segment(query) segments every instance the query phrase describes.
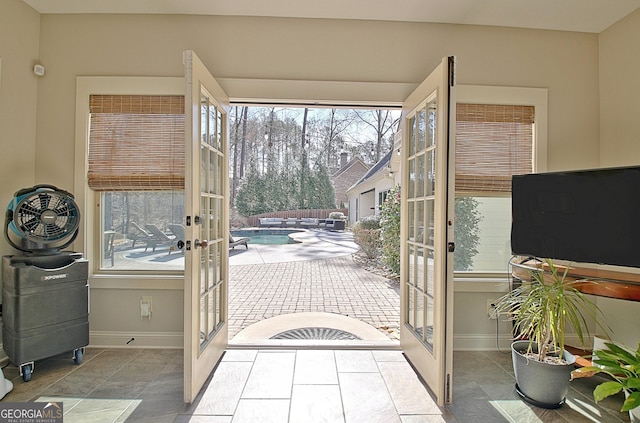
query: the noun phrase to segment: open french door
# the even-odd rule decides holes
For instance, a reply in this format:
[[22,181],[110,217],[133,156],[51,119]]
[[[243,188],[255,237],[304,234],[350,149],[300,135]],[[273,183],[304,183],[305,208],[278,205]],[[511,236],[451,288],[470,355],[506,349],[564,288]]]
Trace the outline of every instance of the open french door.
[[184,401],[192,403],[226,348],[228,341],[227,309],[228,273],[228,235],[229,231],[227,133],[228,97],[193,51],[186,51],[183,55],[186,82],[185,105],[185,148],[186,158],[185,181],[185,239],[184,334]]
[[402,214],[401,235],[401,345],[407,357],[435,395],[438,405],[450,403],[452,398],[453,324],[453,256],[454,164],[455,110],[454,57],[445,57],[441,63],[413,93],[403,103],[402,123],[403,127],[402,160],[403,169],[401,199]]

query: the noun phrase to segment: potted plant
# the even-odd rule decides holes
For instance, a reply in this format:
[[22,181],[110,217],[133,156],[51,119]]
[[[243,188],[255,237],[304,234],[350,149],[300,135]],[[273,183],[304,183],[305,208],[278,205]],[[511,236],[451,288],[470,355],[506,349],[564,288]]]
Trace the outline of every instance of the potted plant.
[[496,301],[496,310],[512,321],[516,339],[511,345],[514,370],[516,381],[516,389],[521,398],[534,405],[545,408],[558,408],[563,404],[568,390],[575,361],[575,357],[565,350],[565,339],[566,329],[571,328],[582,345],[588,332],[588,318],[593,319],[598,326],[602,327],[598,318],[601,314],[596,305],[578,289],[579,285],[589,282],[568,277],[569,267],[562,270],[547,258],[543,262],[537,261],[535,267],[511,262],[512,265],[525,272],[528,277],[524,277],[521,285]]
[[596,402],[624,391],[626,399],[623,403],[621,410],[622,412],[629,411],[631,422],[640,422],[640,342],[635,352],[631,352],[613,343],[605,342],[606,349],[594,351],[593,366],[589,366],[578,369],[576,372],[589,374],[604,373],[610,376],[613,380],[601,383],[594,390],[593,395]]

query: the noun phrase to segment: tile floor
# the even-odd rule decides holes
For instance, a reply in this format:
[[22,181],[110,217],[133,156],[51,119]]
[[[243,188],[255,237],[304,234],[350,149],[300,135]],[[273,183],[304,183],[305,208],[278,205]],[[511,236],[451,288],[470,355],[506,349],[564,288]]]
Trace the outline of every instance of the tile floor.
[[3,369],[6,377],[14,382],[14,390],[1,400],[11,402],[34,401],[60,401],[64,403],[65,423],[140,422],[166,423],[312,422],[345,423],[397,422],[405,423],[432,422],[463,423],[628,422],[628,415],[618,411],[622,401],[620,397],[605,400],[596,406],[593,402],[591,392],[600,379],[593,378],[574,381],[564,406],[557,410],[544,410],[528,405],[516,398],[510,355],[497,352],[455,352],[454,357],[454,403],[442,409],[438,408],[399,351],[303,349],[280,350],[240,349],[228,351],[193,405],[182,402],[182,350],[102,349],[88,348],[80,366],[74,365],[70,357],[59,356],[37,362],[31,382],[23,383],[15,366],[9,365]]

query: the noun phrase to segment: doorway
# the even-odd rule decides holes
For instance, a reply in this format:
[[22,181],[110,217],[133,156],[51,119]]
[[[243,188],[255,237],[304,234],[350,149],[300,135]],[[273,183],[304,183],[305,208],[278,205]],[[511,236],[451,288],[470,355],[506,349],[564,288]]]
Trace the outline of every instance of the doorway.
[[[321,343],[333,337],[355,335],[337,333],[326,329],[341,330],[348,327],[357,332],[358,324],[375,330],[358,332],[361,340],[397,344],[399,328],[399,285],[393,277],[385,277],[380,263],[377,269],[371,261],[364,269],[352,257],[359,249],[352,236],[351,227],[356,221],[356,210],[350,210],[347,189],[364,179],[377,180],[375,189],[370,190],[372,200],[374,191],[388,191],[397,182],[388,176],[389,152],[394,149],[394,137],[397,133],[400,111],[394,108],[364,108],[249,105],[232,103],[230,114],[230,164],[231,236],[259,236],[262,226],[258,218],[265,216],[282,221],[269,227],[268,232],[292,230],[301,232],[291,234],[292,244],[267,246],[250,242],[247,248],[234,248],[230,253],[230,342],[274,344],[273,336],[289,336],[295,339],[314,337]],[[333,210],[341,210],[347,217],[346,230],[332,231],[321,224]],[[360,213],[358,217],[376,217],[380,206],[373,201],[367,213]],[[313,313],[314,321],[306,320]]]

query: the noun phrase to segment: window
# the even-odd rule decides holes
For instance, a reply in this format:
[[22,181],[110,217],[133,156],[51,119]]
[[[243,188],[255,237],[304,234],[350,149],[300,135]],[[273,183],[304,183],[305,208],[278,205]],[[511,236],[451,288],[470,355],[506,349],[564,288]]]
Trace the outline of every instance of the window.
[[456,128],[455,235],[456,249],[454,257],[454,268],[458,276],[465,274],[489,274],[504,273],[508,271],[508,261],[511,255],[510,242],[511,212],[511,176],[515,174],[531,173],[545,169],[546,140],[546,94],[546,90],[536,89],[513,89],[498,87],[461,87],[456,108]]
[[389,189],[381,191],[378,194],[378,211],[380,210],[387,197],[391,191],[392,190]]
[[87,181],[90,189],[98,193],[101,246],[100,269],[119,270],[184,270],[184,258],[178,244],[184,235],[179,231],[184,215],[184,178],[185,164],[184,141],[184,95],[91,95],[89,99],[90,119]]

